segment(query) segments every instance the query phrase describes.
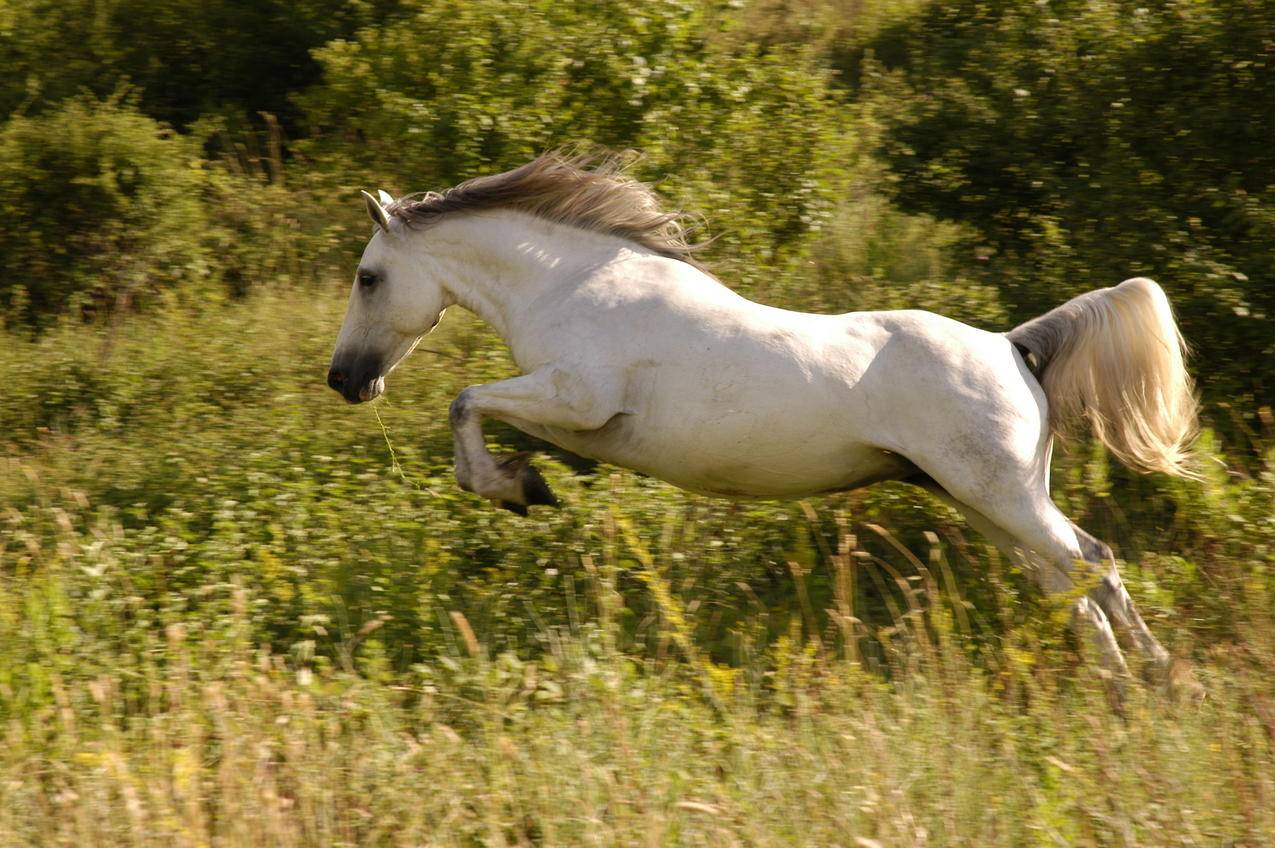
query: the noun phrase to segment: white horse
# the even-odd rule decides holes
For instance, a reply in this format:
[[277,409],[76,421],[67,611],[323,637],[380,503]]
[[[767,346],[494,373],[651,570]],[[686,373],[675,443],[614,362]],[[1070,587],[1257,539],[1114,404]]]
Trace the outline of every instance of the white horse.
[[696,492],[733,498],[790,498],[847,490],[890,478],[927,486],[958,508],[976,529],[1026,564],[1045,591],[1068,591],[1081,561],[1100,568],[1101,579],[1076,605],[1077,618],[1092,624],[1102,660],[1115,672],[1126,670],[1112,623],[1159,668],[1169,656],[1146,627],[1121,581],[1110,548],[1078,528],[1050,501],[1048,478],[1053,434],[1083,416],[1119,459],[1140,470],[1187,474],[1197,405],[1183,361],[1183,344],[1163,291],[1146,278],[1087,293],[1008,333],[986,332],[929,312],[911,310],[818,316],[755,304],[721,284],[694,263],[680,215],[662,211],[650,188],[625,176],[615,158],[596,161],[550,154],[507,173],[475,179],[444,192],[401,198],[363,196],[376,229],[361,258],[327,379],[352,404],[381,394],[385,378],[438,322],[447,306],[458,303],[490,324],[506,342],[523,376],[464,389],[450,406],[459,486],[518,513],[556,500],[525,455],[494,457],[485,445],[480,421],[489,416],[577,454],[638,470]]

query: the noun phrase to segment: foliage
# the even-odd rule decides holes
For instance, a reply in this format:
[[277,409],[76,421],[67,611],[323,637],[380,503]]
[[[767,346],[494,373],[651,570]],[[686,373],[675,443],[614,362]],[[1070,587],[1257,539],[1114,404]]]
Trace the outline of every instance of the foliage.
[[[267,278],[307,279],[353,246],[336,200],[374,183],[401,191],[437,188],[515,164],[558,144],[599,144],[644,150],[643,176],[658,180],[671,201],[703,215],[719,242],[709,256],[723,277],[755,297],[807,308],[867,307],[941,295],[938,304],[963,304],[950,285],[969,291],[981,322],[1023,320],[1082,290],[1144,272],[1162,281],[1177,304],[1209,398],[1238,400],[1247,423],[1271,398],[1270,268],[1272,167],[1264,130],[1273,106],[1267,48],[1275,22],[1265,5],[1247,0],[1213,0],[1146,7],[1122,0],[1020,4],[759,0],[742,4],[689,3],[409,2],[175,5],[119,1],[103,5],[18,3],[0,9],[0,50],[11,73],[0,86],[0,108],[15,115],[43,116],[85,88],[105,98],[129,82],[142,112],[192,130],[209,151],[238,160],[259,112],[283,114],[270,130],[278,154],[268,185],[300,195],[291,207],[272,196],[266,216],[246,215],[240,186],[206,193],[204,218],[227,223],[208,238],[221,262],[207,274],[240,294]],[[848,261],[858,226],[897,221],[915,242],[897,255],[932,257],[930,278],[903,283]],[[858,218],[884,193],[893,199],[881,217]],[[35,239],[56,244],[63,223]],[[962,226],[938,230],[928,217]],[[224,129],[204,132],[214,116]]]
[[28,313],[42,317],[88,305],[106,305],[141,298],[184,281],[198,280],[206,271],[206,258],[200,238],[206,215],[200,196],[204,179],[195,147],[187,140],[137,112],[133,104],[117,97],[104,101],[83,97],[65,101],[57,110],[39,118],[12,116],[0,129],[0,279],[0,294],[13,318]]
[[[179,623],[139,633],[132,651],[89,653],[72,644],[83,666],[48,674],[59,706],[6,722],[0,769],[0,844],[259,846],[265,840],[302,845],[698,845],[711,846],[1033,844],[1044,835],[1068,845],[1265,844],[1272,832],[1275,750],[1252,705],[1269,703],[1269,679],[1230,656],[1210,667],[1211,696],[1200,704],[1175,704],[1136,692],[1126,716],[1113,715],[1098,684],[1057,688],[1046,674],[1024,676],[1032,684],[1023,705],[1007,703],[994,678],[972,665],[951,634],[896,669],[896,685],[887,688],[844,659],[790,647],[780,654],[772,685],[787,701],[779,706],[731,669],[714,668],[696,676],[680,663],[632,657],[615,649],[610,628],[590,622],[542,630],[546,654],[532,662],[457,635],[457,649],[399,686],[381,685],[343,665],[309,672],[252,643],[247,612],[259,604],[251,591],[236,588],[232,610],[195,634]],[[71,572],[45,575],[25,599],[7,586],[0,599],[4,647],[55,637],[56,609]],[[581,600],[605,610],[612,592],[601,573],[578,584]],[[11,631],[15,614],[32,616],[21,637]]]
[[[1077,844],[1231,841],[1258,843],[1269,833],[1274,759],[1269,682],[1275,669],[1275,474],[1246,478],[1220,467],[1203,486],[1159,480],[1116,492],[1101,454],[1080,453],[1058,469],[1057,494],[1070,514],[1120,547],[1127,581],[1152,626],[1178,656],[1193,661],[1208,698],[1175,703],[1154,687],[1133,686],[1123,718],[1109,709],[1101,682],[1067,638],[1067,603],[1042,598],[945,510],[905,486],[881,487],[808,505],[721,503],[608,468],[580,477],[553,460],[541,460],[565,508],[523,519],[485,506],[451,480],[446,403],[462,385],[508,374],[509,363],[477,326],[450,319],[392,378],[389,397],[374,410],[340,404],[321,379],[345,292],[334,287],[307,300],[271,291],[194,311],[171,308],[97,327],[58,326],[36,338],[0,335],[0,504],[0,711],[7,740],[0,758],[0,840],[105,844],[193,839],[249,845],[265,831],[307,844],[389,844],[405,834],[442,843],[526,834],[548,844],[575,844],[586,830],[612,842],[822,844],[847,831],[884,844],[1016,841],[1041,829]],[[918,558],[904,556],[872,526],[883,525]]]
[[[1275,421],[1269,407],[1270,284],[1269,9],[1239,0],[1133,4],[798,0],[651,3],[444,1],[0,3],[0,283],[0,727],[0,844],[533,844],[1266,844],[1275,834]],[[454,486],[446,405],[464,385],[507,377],[514,367],[491,332],[453,310],[372,406],[346,407],[322,383],[366,221],[356,188],[437,189],[567,143],[638,148],[638,173],[720,237],[704,256],[725,282],[769,303],[825,311],[921,306],[997,331],[1076,292],[1140,272],[1158,276],[1179,308],[1209,392],[1203,483],[1133,476],[1083,441],[1054,462],[1053,495],[1067,514],[1118,550],[1126,582],[1151,627],[1180,660],[1173,692],[1132,681],[1121,709],[1068,629],[1068,598],[1047,598],[930,496],[898,483],[805,503],[730,503],[691,496],[642,476],[553,454],[538,460],[564,507],[519,519]],[[499,450],[546,448],[509,428],[487,427]]]
[[219,118],[202,118],[191,131],[209,147],[228,151],[204,165],[206,184],[203,200],[213,219],[204,233],[190,235],[203,239],[217,259],[212,268],[222,287],[199,294],[216,299],[223,292],[234,297],[263,289],[312,288],[319,283],[348,276],[354,251],[361,249],[366,239],[365,214],[333,187],[333,175],[287,165],[283,129],[269,114],[262,131],[236,130]]
[[972,1],[935,4],[878,35],[878,47],[905,83],[881,77],[867,84],[889,92],[900,107],[892,113],[884,148],[900,207],[966,223],[977,230],[985,253],[995,254],[985,273],[1001,287],[1016,318],[1026,318],[1066,296],[1143,273],[1166,285],[1196,352],[1203,384],[1213,399],[1238,395],[1269,404],[1275,390],[1275,277],[1275,162],[1269,140],[1275,93],[1271,46],[1275,41],[1275,19],[1268,4],[1246,0],[1144,4],[1119,0],[992,4]]
[[87,89],[100,97],[110,96],[124,83],[141,89],[141,111],[174,126],[185,126],[213,112],[242,122],[264,111],[292,117],[288,96],[316,80],[318,69],[309,50],[393,12],[393,1],[353,2],[346,0],[259,0],[249,3],[215,0],[190,3],[179,0],[63,0],[57,3],[44,0],[0,3],[0,65],[7,71],[0,81],[0,113],[39,113]]
[[[822,545],[836,545],[841,531],[785,503],[737,505],[685,496],[656,481],[595,471],[581,477],[552,460],[546,469],[568,509],[524,520],[491,509],[454,486],[446,405],[463,386],[508,375],[511,364],[474,325],[452,319],[393,377],[388,403],[376,406],[389,432],[383,437],[372,409],[341,405],[321,381],[344,294],[344,287],[302,303],[286,293],[90,329],[64,325],[32,340],[6,335],[0,359],[0,430],[8,441],[0,498],[10,509],[1,555],[13,574],[34,574],[64,555],[98,576],[81,590],[119,604],[145,599],[133,614],[160,625],[181,621],[193,634],[227,605],[236,584],[262,603],[251,612],[255,636],[287,654],[332,656],[338,643],[378,620],[393,668],[401,670],[446,648],[446,612],[462,609],[495,649],[535,650],[537,622],[562,622],[564,592],[584,557],[623,557],[626,544],[596,503],[623,504],[646,547],[668,564],[668,580],[706,615],[695,624],[700,644],[720,661],[762,650],[803,616],[789,563],[816,571],[806,582],[816,611],[831,607],[835,586]],[[1121,491],[1137,497],[1138,509],[1125,516],[1101,455],[1078,454],[1058,470],[1057,495],[1067,511],[1144,567],[1126,573],[1153,626],[1183,649],[1236,638],[1248,625],[1236,601],[1270,580],[1275,490],[1269,475],[1230,479],[1222,469],[1204,486],[1165,480],[1120,480]],[[957,526],[949,514],[909,488],[895,485],[843,496],[827,506],[860,522],[885,523],[908,544],[924,544],[924,531]],[[982,550],[954,547],[953,572],[981,609],[997,603]],[[633,576],[623,578],[632,645],[654,639],[646,591]],[[876,628],[886,590],[865,582],[857,616]],[[860,548],[876,556],[893,556],[890,545],[859,526]],[[113,645],[123,634],[94,633],[92,606],[72,629]],[[63,520],[80,536],[73,555],[61,553]],[[1019,577],[1009,575],[1004,593],[1035,595]],[[495,437],[515,448],[534,446],[499,428]],[[995,642],[993,626],[970,635]]]
[[826,218],[839,186],[839,159],[851,132],[831,100],[823,72],[814,67],[807,52],[794,48],[761,53],[747,45],[732,53],[713,48],[703,5],[669,0],[649,4],[528,2],[513,8],[501,0],[421,3],[393,24],[360,31],[354,40],[334,42],[316,53],[324,69],[323,83],[300,97],[316,137],[303,148],[326,163],[339,156],[346,171],[385,181],[398,193],[446,187],[468,177],[512,167],[562,143],[634,148],[649,154],[642,175],[665,180],[660,186],[673,200],[704,216],[712,232],[722,233],[722,261],[745,288],[764,279],[772,297],[785,289],[772,283],[803,255],[810,235]]

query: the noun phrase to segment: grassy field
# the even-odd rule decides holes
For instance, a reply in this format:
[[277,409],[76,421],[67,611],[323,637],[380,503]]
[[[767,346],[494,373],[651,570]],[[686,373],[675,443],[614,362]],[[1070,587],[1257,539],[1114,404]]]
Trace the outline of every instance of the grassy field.
[[[1177,690],[1133,684],[1122,708],[1067,632],[1067,599],[1046,599],[939,505],[901,485],[800,504],[734,504],[695,497],[618,469],[540,461],[565,508],[519,519],[459,491],[452,480],[445,404],[464,385],[510,373],[502,348],[466,315],[453,315],[390,382],[389,398],[373,407],[346,407],[322,382],[345,294],[289,291],[103,323],[0,338],[0,806],[0,845],[1263,845],[1275,840],[1275,475],[1259,432],[1229,461],[1206,433],[1210,478],[1201,484],[1117,476],[1101,455],[1081,444],[1057,468],[1056,495],[1069,513],[1119,548],[1129,586],[1158,635],[1180,659]],[[512,431],[491,427],[492,440],[510,448],[532,446]]]
[[[642,3],[541,0],[72,0],[0,3],[0,435],[0,848],[11,846],[949,846],[1262,846],[1275,844],[1275,152],[1275,4],[1258,0],[1040,0],[664,0]],[[1048,598],[945,506],[901,483],[801,503],[732,503],[693,496],[638,474],[549,452],[536,458],[563,506],[518,518],[457,489],[446,407],[464,386],[513,374],[504,346],[471,316],[455,310],[370,405],[349,407],[323,384],[351,273],[369,230],[357,189],[435,190],[514,167],[558,146],[639,151],[632,173],[704,225],[705,263],[744,295],[777,306],[821,312],[917,307],[1000,331],[1090,289],[1146,274],[1164,285],[1189,344],[1203,404],[1202,482],[1134,476],[1083,439],[1056,453],[1052,495],[1066,514],[1115,548],[1128,589],[1175,661],[1172,686],[1130,680],[1122,701],[1068,629],[1071,597]],[[487,426],[493,450],[545,450],[509,427]]]

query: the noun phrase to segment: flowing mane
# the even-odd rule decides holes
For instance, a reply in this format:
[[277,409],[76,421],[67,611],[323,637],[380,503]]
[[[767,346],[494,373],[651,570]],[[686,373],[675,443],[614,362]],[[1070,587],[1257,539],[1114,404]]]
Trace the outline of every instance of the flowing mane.
[[404,197],[387,208],[388,213],[412,226],[425,226],[450,213],[504,208],[519,210],[553,222],[625,238],[660,254],[699,266],[692,254],[705,243],[690,243],[688,216],[681,212],[663,210],[654,189],[624,173],[635,157],[622,154],[585,154],[567,155],[555,150],[515,169],[503,173],[475,178],[439,193],[431,192]]

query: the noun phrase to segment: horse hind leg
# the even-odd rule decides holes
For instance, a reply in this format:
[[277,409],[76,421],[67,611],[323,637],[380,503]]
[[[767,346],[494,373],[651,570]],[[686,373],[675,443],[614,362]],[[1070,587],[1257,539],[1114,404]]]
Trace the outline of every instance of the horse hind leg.
[[[1061,532],[1064,526],[1074,527],[1051,503],[1030,535],[1036,537],[1036,548],[1030,548],[1024,544],[1022,537],[1006,530],[998,523],[930,480],[922,486],[958,511],[972,528],[983,535],[1008,557],[1023,568],[1044,591],[1051,594],[1069,591],[1075,586],[1070,576],[1071,564],[1081,557],[1050,558],[1041,555],[1039,548],[1058,550],[1057,541],[1067,542],[1066,534]],[[1127,676],[1127,665],[1108,617],[1101,605],[1088,596],[1078,598],[1073,608],[1073,626],[1081,636],[1086,628],[1097,657],[1104,668],[1119,678]],[[1060,526],[1058,518],[1066,523]]]
[[[1073,617],[1077,625],[1083,625],[1087,622],[1092,629],[1092,640],[1095,648],[1098,652],[1103,667],[1112,673],[1118,681],[1122,681],[1128,677],[1128,668],[1109,620],[1102,608],[1089,597],[1085,596],[1078,599],[1073,608]],[[1124,690],[1118,690],[1121,695]]]
[[1171,659],[1169,653],[1154,636],[1142,618],[1133,600],[1126,589],[1118,571],[1113,553],[1110,547],[1073,524],[1086,562],[1101,563],[1107,570],[1098,585],[1090,593],[1090,597],[1099,605],[1121,633],[1125,634],[1141,653],[1154,673],[1162,675],[1167,673]]
[[[1003,549],[1012,546],[1024,549],[1028,570],[1042,590],[1052,593],[1071,591],[1077,582],[1086,583],[1101,573],[1096,584],[1077,602],[1074,612],[1076,621],[1094,626],[1093,640],[1105,667],[1123,673],[1127,668],[1114,635],[1121,635],[1136,649],[1155,676],[1167,673],[1171,657],[1147,626],[1122,581],[1111,548],[1079,527],[1059,511],[1040,485],[1012,500],[992,519],[967,506],[964,510],[968,521]],[[1003,526],[1014,526],[1013,532],[1002,530]]]

